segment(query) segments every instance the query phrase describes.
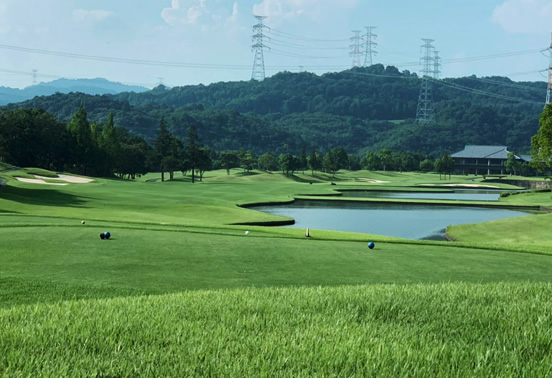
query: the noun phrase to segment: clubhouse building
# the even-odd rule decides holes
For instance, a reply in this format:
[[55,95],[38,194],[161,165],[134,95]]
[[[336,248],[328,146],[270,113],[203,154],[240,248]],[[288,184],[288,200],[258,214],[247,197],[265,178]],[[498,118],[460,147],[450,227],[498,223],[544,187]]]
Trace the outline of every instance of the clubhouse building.
[[[506,175],[505,162],[507,161],[509,152],[506,146],[492,146],[466,145],[464,150],[458,152],[451,155],[454,161],[455,167],[455,173],[460,174],[491,175]],[[516,160],[523,162],[529,162],[531,157],[524,155],[515,155]]]

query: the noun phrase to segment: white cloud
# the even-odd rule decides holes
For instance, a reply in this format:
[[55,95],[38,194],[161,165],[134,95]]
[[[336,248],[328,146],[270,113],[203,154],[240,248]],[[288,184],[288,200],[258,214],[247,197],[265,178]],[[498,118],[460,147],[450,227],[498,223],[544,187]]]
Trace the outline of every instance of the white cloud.
[[101,21],[113,16],[114,16],[114,12],[105,10],[93,10],[81,9],[77,9],[73,11],[73,18],[77,21]]
[[265,16],[270,18],[272,22],[278,22],[282,20],[289,20],[301,16],[313,15],[314,18],[319,15],[321,11],[328,10],[330,14],[335,11],[336,7],[339,9],[344,9],[353,7],[357,5],[358,0],[263,0],[262,2],[253,6],[253,14],[258,15]]
[[239,14],[238,7],[238,3],[236,2],[234,2],[231,16],[227,18],[226,23],[235,23],[237,20]]
[[548,0],[507,0],[495,8],[492,15],[492,21],[500,26],[509,33],[520,34],[536,34],[547,33],[551,31],[550,21],[552,18],[552,1]]
[[162,10],[161,15],[165,22],[170,25],[185,24],[196,24],[201,16],[205,13],[209,13],[206,6],[206,0],[171,0],[171,8],[165,8]]

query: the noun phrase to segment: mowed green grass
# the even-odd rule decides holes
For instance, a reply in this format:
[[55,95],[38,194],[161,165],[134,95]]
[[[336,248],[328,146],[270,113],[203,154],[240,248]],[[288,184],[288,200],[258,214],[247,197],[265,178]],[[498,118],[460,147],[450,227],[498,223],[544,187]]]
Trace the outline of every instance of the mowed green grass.
[[0,373],[7,376],[309,376],[481,376],[549,376],[552,372],[552,286],[548,284],[511,283],[481,284],[449,284],[345,286],[335,287],[243,289],[189,292],[166,295],[63,302],[47,305],[16,307],[0,310]]
[[[154,294],[187,290],[279,286],[327,286],[384,283],[530,281],[549,282],[552,269],[552,257],[544,255],[462,248],[452,246],[405,244],[378,242],[374,250],[367,249],[367,242],[353,241],[338,241],[276,237],[252,231],[247,236],[240,230],[224,230],[226,234],[197,233],[186,231],[165,231],[157,229],[108,228],[112,235],[111,240],[100,240],[99,235],[106,227],[79,225],[19,227],[0,228],[0,234],[4,236],[4,250],[0,256],[0,277],[6,280],[4,291],[0,293],[2,306],[52,300],[56,291],[61,291],[58,300],[91,297],[96,288],[102,288],[101,298],[106,291],[114,293]],[[51,288],[33,292],[25,289],[36,285],[36,281],[54,284]],[[7,285],[18,288],[18,292],[7,289]]]
[[[461,243],[409,241],[381,236],[314,230],[307,241],[304,230],[233,225],[237,223],[274,221],[282,219],[236,205],[259,202],[286,202],[299,195],[332,194],[336,188],[405,187],[444,183],[472,183],[472,178],[454,177],[452,181],[439,180],[438,175],[402,174],[391,172],[348,172],[332,177],[317,173],[311,185],[309,174],[286,178],[280,174],[245,173],[235,170],[228,177],[224,171],[209,173],[204,182],[192,185],[182,176],[175,182],[158,182],[159,175],[147,175],[137,182],[99,179],[92,183],[50,187],[17,182],[7,174],[8,185],[0,196],[0,375],[47,376],[131,375],[160,376],[218,375],[228,376],[383,375],[449,376],[453,375],[500,376],[550,376],[552,336],[550,310],[552,258],[548,253],[547,234],[552,218],[545,214],[519,218],[530,223],[482,224],[460,236]],[[507,203],[551,206],[550,193],[508,196]],[[518,227],[541,242],[530,246],[522,239],[507,240]],[[101,241],[98,234],[109,230],[113,238]],[[374,250],[367,249],[368,239],[377,242]],[[366,183],[365,179],[381,180],[387,183]]]

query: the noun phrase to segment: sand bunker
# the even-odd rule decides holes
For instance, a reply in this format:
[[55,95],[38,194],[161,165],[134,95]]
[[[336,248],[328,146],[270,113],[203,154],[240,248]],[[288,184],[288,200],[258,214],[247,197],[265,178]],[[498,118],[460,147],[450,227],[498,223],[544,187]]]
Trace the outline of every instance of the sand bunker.
[[39,179],[54,179],[68,182],[73,183],[89,183],[93,181],[93,179],[86,178],[67,175],[62,174],[58,174],[57,177],[47,177],[43,176],[35,175],[34,176]]
[[29,183],[39,184],[52,185],[56,185],[60,186],[69,185],[66,183],[53,183],[47,182],[41,179],[31,179],[27,178],[15,177],[18,181]]
[[357,181],[365,182],[370,183],[387,183],[390,181],[383,181],[374,179],[362,178],[357,178]]
[[[35,179],[17,177],[14,177],[19,181],[29,183],[50,185],[64,186],[69,184],[67,183],[89,183],[93,181],[93,179],[86,178],[67,175],[59,174],[55,177],[49,177],[37,175],[32,175],[37,178]],[[51,180],[66,181],[66,183],[55,183],[44,181],[46,180]]]

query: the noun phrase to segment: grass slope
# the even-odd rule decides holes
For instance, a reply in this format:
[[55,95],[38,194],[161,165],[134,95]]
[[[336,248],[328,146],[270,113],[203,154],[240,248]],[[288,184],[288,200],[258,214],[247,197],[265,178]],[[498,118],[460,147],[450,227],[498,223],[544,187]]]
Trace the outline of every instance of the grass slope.
[[29,376],[292,376],[549,376],[552,372],[552,288],[549,284],[505,283],[480,285],[456,284],[420,285],[250,289],[189,292],[169,295],[65,302],[49,305],[16,307],[0,311],[0,374]]

